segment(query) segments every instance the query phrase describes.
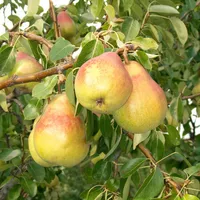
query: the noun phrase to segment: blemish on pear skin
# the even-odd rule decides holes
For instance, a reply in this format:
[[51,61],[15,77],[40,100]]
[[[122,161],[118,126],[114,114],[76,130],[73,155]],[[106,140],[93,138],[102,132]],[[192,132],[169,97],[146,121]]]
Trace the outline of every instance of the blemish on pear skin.
[[97,106],[101,107],[104,103],[104,102],[103,98],[100,98],[96,100],[96,102]]

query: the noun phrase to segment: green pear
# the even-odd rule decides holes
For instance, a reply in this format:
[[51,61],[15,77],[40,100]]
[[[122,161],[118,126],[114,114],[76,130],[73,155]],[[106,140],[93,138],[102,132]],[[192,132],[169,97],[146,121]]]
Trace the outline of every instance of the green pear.
[[86,108],[96,113],[102,114],[103,113],[110,114],[121,107],[128,99],[131,93],[132,89],[132,84],[131,79],[122,62],[120,58],[116,53],[112,52],[106,52],[101,55],[91,59],[84,63],[80,68],[75,79],[75,88],[76,96],[80,104]]
[[33,145],[35,150],[37,154],[42,160],[55,166],[59,166],[72,167],[80,163],[86,156],[89,150],[89,146],[86,141],[85,126],[80,116],[75,116],[75,109],[73,105],[69,101],[66,94],[58,94],[45,108],[44,112],[35,124],[34,128],[32,132],[33,136]]
[[113,116],[117,123],[124,129],[129,132],[134,133],[144,133],[149,131],[155,128],[162,123],[166,115],[167,109],[167,104],[166,97],[164,92],[161,88],[151,77],[143,67],[139,63],[132,61],[127,65],[125,66],[128,72],[131,77],[133,85],[133,89],[131,94],[128,100],[121,108],[114,112]]
[[73,37],[74,35],[75,37],[76,31],[76,26],[74,22],[67,12],[66,11],[62,11],[58,13],[57,18],[57,22],[59,26],[61,34],[61,36],[65,38],[66,39],[71,41]]
[[[19,51],[16,55],[16,61],[15,66],[14,66],[12,71],[9,73],[9,77],[14,76],[21,76],[35,73],[43,70],[43,68],[41,64],[34,58],[23,52]],[[32,91],[32,88],[38,83],[36,82],[32,82],[28,83],[24,83],[16,85],[12,87],[11,87],[13,91],[14,88],[27,89],[28,91]]]

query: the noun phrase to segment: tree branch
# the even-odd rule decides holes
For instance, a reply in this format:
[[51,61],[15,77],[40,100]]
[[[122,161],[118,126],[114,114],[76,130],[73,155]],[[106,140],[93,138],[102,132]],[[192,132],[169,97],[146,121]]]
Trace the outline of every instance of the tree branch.
[[181,97],[183,101],[184,100],[189,99],[193,99],[200,96],[200,93],[198,93],[196,94],[187,96],[183,96]]
[[70,63],[61,65],[53,67],[49,69],[45,70],[35,73],[27,75],[21,76],[14,76],[4,81],[0,82],[0,90],[15,85],[23,83],[31,82],[35,82],[39,81],[44,78],[51,75],[60,73],[60,72],[72,67],[74,63],[72,62]]
[[49,41],[42,37],[32,33],[24,32],[9,32],[10,36],[12,36],[12,37],[16,35],[23,36],[31,40],[33,40],[37,41],[41,44],[42,44],[46,45],[50,50],[52,48],[53,44],[49,42]]
[[50,9],[50,13],[54,24],[55,37],[57,38],[60,37],[60,33],[58,28],[57,19],[54,8],[52,0],[49,0]]
[[[146,157],[155,165],[158,166],[157,162],[156,161],[152,155],[151,154],[149,150],[141,143],[138,146],[138,147],[140,150],[145,156]],[[180,189],[180,186],[170,178],[167,174],[168,173],[166,173],[161,170],[162,173],[165,178],[166,182],[168,182],[168,184],[169,184],[174,188],[177,193],[177,194],[181,196],[181,193],[179,189]],[[127,136],[132,140],[134,139],[134,135],[130,133],[127,133]]]

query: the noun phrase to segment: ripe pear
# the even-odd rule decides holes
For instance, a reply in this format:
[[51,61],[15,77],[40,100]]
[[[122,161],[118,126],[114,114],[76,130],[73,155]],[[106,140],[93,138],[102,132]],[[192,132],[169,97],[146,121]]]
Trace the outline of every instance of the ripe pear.
[[133,89],[131,94],[128,100],[121,108],[114,112],[113,116],[117,123],[124,129],[129,132],[134,133],[144,133],[149,131],[155,128],[162,123],[166,115],[167,109],[167,104],[166,97],[163,90],[161,88],[151,77],[147,72],[140,64],[135,61],[131,61],[129,64],[125,65],[126,68],[131,77],[133,85]]
[[90,146],[86,143],[85,126],[80,116],[74,116],[75,112],[74,106],[70,103],[66,95],[67,94],[58,94],[45,108],[44,112],[36,123],[34,127],[33,134],[33,141],[35,149],[40,158],[46,162],[57,166],[58,165],[68,167],[74,166],[78,164],[85,158],[87,154]]
[[101,55],[91,59],[84,63],[80,68],[75,79],[75,88],[76,96],[80,104],[95,113],[103,114],[102,113],[110,114],[121,107],[128,99],[131,93],[132,89],[132,84],[131,79],[122,62],[120,58],[116,53],[112,52],[106,52]]
[[62,11],[58,13],[57,18],[57,22],[59,26],[61,34],[61,36],[68,40],[71,40],[74,35],[75,37],[76,31],[76,26],[74,22],[67,12],[66,11]]
[[[15,66],[14,66],[12,71],[9,73],[9,77],[12,76],[21,76],[30,74],[38,72],[43,70],[43,68],[41,64],[34,58],[23,52],[19,51],[16,55],[16,61]],[[31,83],[26,83],[17,85],[11,88],[13,89],[15,88],[26,89],[29,91],[31,91],[33,87],[38,83],[36,82],[29,82]]]

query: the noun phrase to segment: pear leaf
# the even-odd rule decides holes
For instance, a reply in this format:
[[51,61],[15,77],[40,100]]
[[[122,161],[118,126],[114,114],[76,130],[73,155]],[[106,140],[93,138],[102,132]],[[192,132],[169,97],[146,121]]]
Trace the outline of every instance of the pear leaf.
[[0,105],[5,112],[8,112],[8,107],[6,99],[6,95],[4,90],[0,90]]
[[20,155],[21,155],[21,151],[18,149],[13,150],[11,149],[5,149],[1,152],[0,153],[0,160],[5,161],[5,162],[11,160],[16,157]]
[[172,7],[168,5],[151,5],[149,9],[149,12],[159,13],[168,14],[179,14],[178,10],[173,7]]
[[113,6],[112,5],[108,5],[104,7],[104,9],[107,15],[108,15],[108,19],[111,21],[115,18],[115,10]]
[[68,98],[71,104],[75,106],[75,98],[74,87],[74,83],[73,85],[74,79],[73,70],[71,70],[71,71],[67,76],[65,84],[65,90]]
[[161,191],[164,185],[164,179],[162,174],[159,168],[155,168],[152,173],[147,177],[137,192],[135,198],[135,200],[144,199],[150,199],[158,195]]
[[127,200],[129,195],[129,193],[131,182],[131,176],[129,176],[126,181],[123,189],[123,200]]
[[41,0],[28,0],[28,5],[27,16],[32,16],[36,14],[37,13],[40,1]]
[[7,200],[17,200],[19,198],[21,191],[21,186],[18,184],[17,184],[13,186],[9,191],[7,198]]
[[30,179],[24,176],[23,175],[20,179],[20,181],[21,185],[25,192],[26,192],[31,196],[29,197],[34,197],[37,193],[37,184]]
[[98,17],[101,12],[101,11],[103,7],[104,1],[102,0],[93,0],[92,3],[91,7],[90,7],[92,15],[96,18],[97,17]]
[[152,131],[148,131],[148,132],[141,134],[134,134],[133,145],[133,149],[136,149],[137,145],[139,144],[148,138],[151,132]]

